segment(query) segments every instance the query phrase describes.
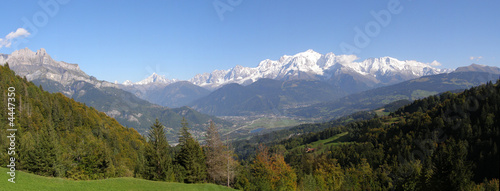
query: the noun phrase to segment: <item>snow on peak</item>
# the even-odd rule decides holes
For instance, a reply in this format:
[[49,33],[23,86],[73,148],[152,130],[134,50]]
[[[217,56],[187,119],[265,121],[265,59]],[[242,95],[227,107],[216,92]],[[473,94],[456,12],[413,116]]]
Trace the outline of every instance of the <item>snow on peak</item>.
[[437,61],[429,64],[411,60],[401,61],[391,57],[371,58],[360,61],[356,55],[337,55],[330,53],[323,55],[310,49],[292,56],[286,55],[282,56],[279,60],[273,60],[267,59],[260,62],[257,67],[253,68],[240,66],[236,66],[229,70],[217,70],[210,73],[201,74],[197,75],[189,81],[197,85],[211,89],[214,89],[229,83],[248,84],[262,78],[267,78],[279,80],[301,79],[305,79],[309,78],[327,80],[334,75],[340,72],[357,73],[371,78],[381,82],[386,79],[392,79],[397,75],[396,79],[402,79],[404,80],[416,78],[422,76],[448,72],[451,70],[435,68]]
[[162,75],[161,75],[154,73],[152,75],[136,83],[132,83],[131,81],[127,80],[122,84],[125,85],[145,85],[154,83],[155,84],[168,84],[172,83],[176,81],[175,79],[171,80],[164,77],[166,76]]
[[315,50],[309,49],[307,51],[295,54],[294,57],[304,57],[310,60],[318,60],[322,55],[320,53],[313,51]]
[[123,85],[128,85],[126,86],[130,85],[133,85],[134,83],[129,80],[127,80],[123,82]]

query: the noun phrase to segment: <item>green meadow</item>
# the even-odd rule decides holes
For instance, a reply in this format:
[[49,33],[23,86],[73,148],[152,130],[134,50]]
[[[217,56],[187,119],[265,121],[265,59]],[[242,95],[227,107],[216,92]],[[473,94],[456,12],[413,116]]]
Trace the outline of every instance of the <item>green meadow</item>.
[[15,183],[8,182],[9,175],[6,173],[9,169],[1,167],[0,170],[2,179],[0,181],[0,190],[25,191],[29,190],[48,191],[57,191],[61,190],[76,191],[92,191],[103,190],[110,191],[114,190],[137,191],[145,190],[146,191],[174,190],[189,191],[216,191],[235,190],[223,186],[211,184],[194,184],[172,183],[151,181],[147,180],[127,177],[121,178],[115,178],[100,180],[78,181],[60,178],[44,177],[20,171],[16,171],[16,176]]

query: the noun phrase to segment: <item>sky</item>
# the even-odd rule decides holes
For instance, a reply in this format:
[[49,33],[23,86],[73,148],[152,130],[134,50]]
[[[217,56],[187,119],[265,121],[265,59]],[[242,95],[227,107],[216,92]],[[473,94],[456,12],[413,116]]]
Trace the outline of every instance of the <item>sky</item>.
[[322,54],[332,52],[336,54],[355,54],[362,60],[367,58],[388,56],[403,60],[415,60],[426,63],[434,62],[437,68],[456,68],[474,63],[500,67],[500,1],[487,0],[483,1],[460,0],[456,1],[414,0],[380,0],[374,1],[362,0],[317,0],[313,1],[295,0],[212,0],[199,1],[191,0],[134,1],[128,0],[113,1],[109,0],[92,1],[62,0],[35,0],[29,1],[5,0],[1,2],[4,8],[0,13],[0,53],[9,54],[18,49],[28,48],[35,51],[43,47],[55,60],[78,64],[83,71],[102,80],[122,82],[126,80],[137,82],[155,72],[168,78],[187,80],[200,73],[210,72],[216,69],[228,69],[238,65],[255,68],[264,59],[278,60],[282,55],[291,55],[311,49]]

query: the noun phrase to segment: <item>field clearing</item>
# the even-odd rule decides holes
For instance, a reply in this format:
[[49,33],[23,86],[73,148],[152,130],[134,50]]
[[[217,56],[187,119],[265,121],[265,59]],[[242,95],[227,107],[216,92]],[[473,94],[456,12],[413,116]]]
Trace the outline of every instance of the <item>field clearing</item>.
[[65,179],[61,178],[45,177],[32,174],[20,171],[16,171],[16,176],[15,183],[8,182],[7,179],[11,177],[6,173],[9,169],[1,167],[0,170],[2,179],[0,181],[0,186],[1,190],[17,190],[24,191],[28,190],[47,191],[89,191],[106,190],[110,191],[114,190],[137,191],[147,190],[148,191],[172,190],[191,191],[196,191],[200,190],[205,191],[218,191],[235,190],[223,186],[211,184],[194,184],[172,183],[152,181],[128,177],[99,180],[79,181]]
[[[341,145],[355,143],[353,142],[349,142],[348,139],[349,139],[348,132],[344,132],[336,135],[329,138],[328,139],[320,140],[307,144],[308,147],[311,148],[317,149],[313,152],[322,152],[327,148],[330,146],[339,146]],[[306,145],[301,145],[301,146],[296,147],[295,149],[305,149]]]

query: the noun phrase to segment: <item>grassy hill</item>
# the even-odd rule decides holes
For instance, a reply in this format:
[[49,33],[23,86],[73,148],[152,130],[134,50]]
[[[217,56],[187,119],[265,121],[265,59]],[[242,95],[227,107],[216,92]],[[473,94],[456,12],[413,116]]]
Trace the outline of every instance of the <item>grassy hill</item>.
[[49,191],[58,190],[64,191],[65,190],[77,191],[112,190],[124,190],[131,191],[146,190],[150,191],[159,190],[176,190],[189,191],[206,190],[204,191],[235,190],[223,186],[211,184],[194,184],[172,183],[151,181],[133,178],[114,178],[101,180],[81,181],[77,181],[59,178],[44,177],[20,171],[16,171],[16,183],[11,183],[6,180],[11,177],[5,173],[9,170],[5,168],[0,168],[1,176],[0,186],[1,190],[10,190],[14,191],[19,190],[23,191],[28,190]]

